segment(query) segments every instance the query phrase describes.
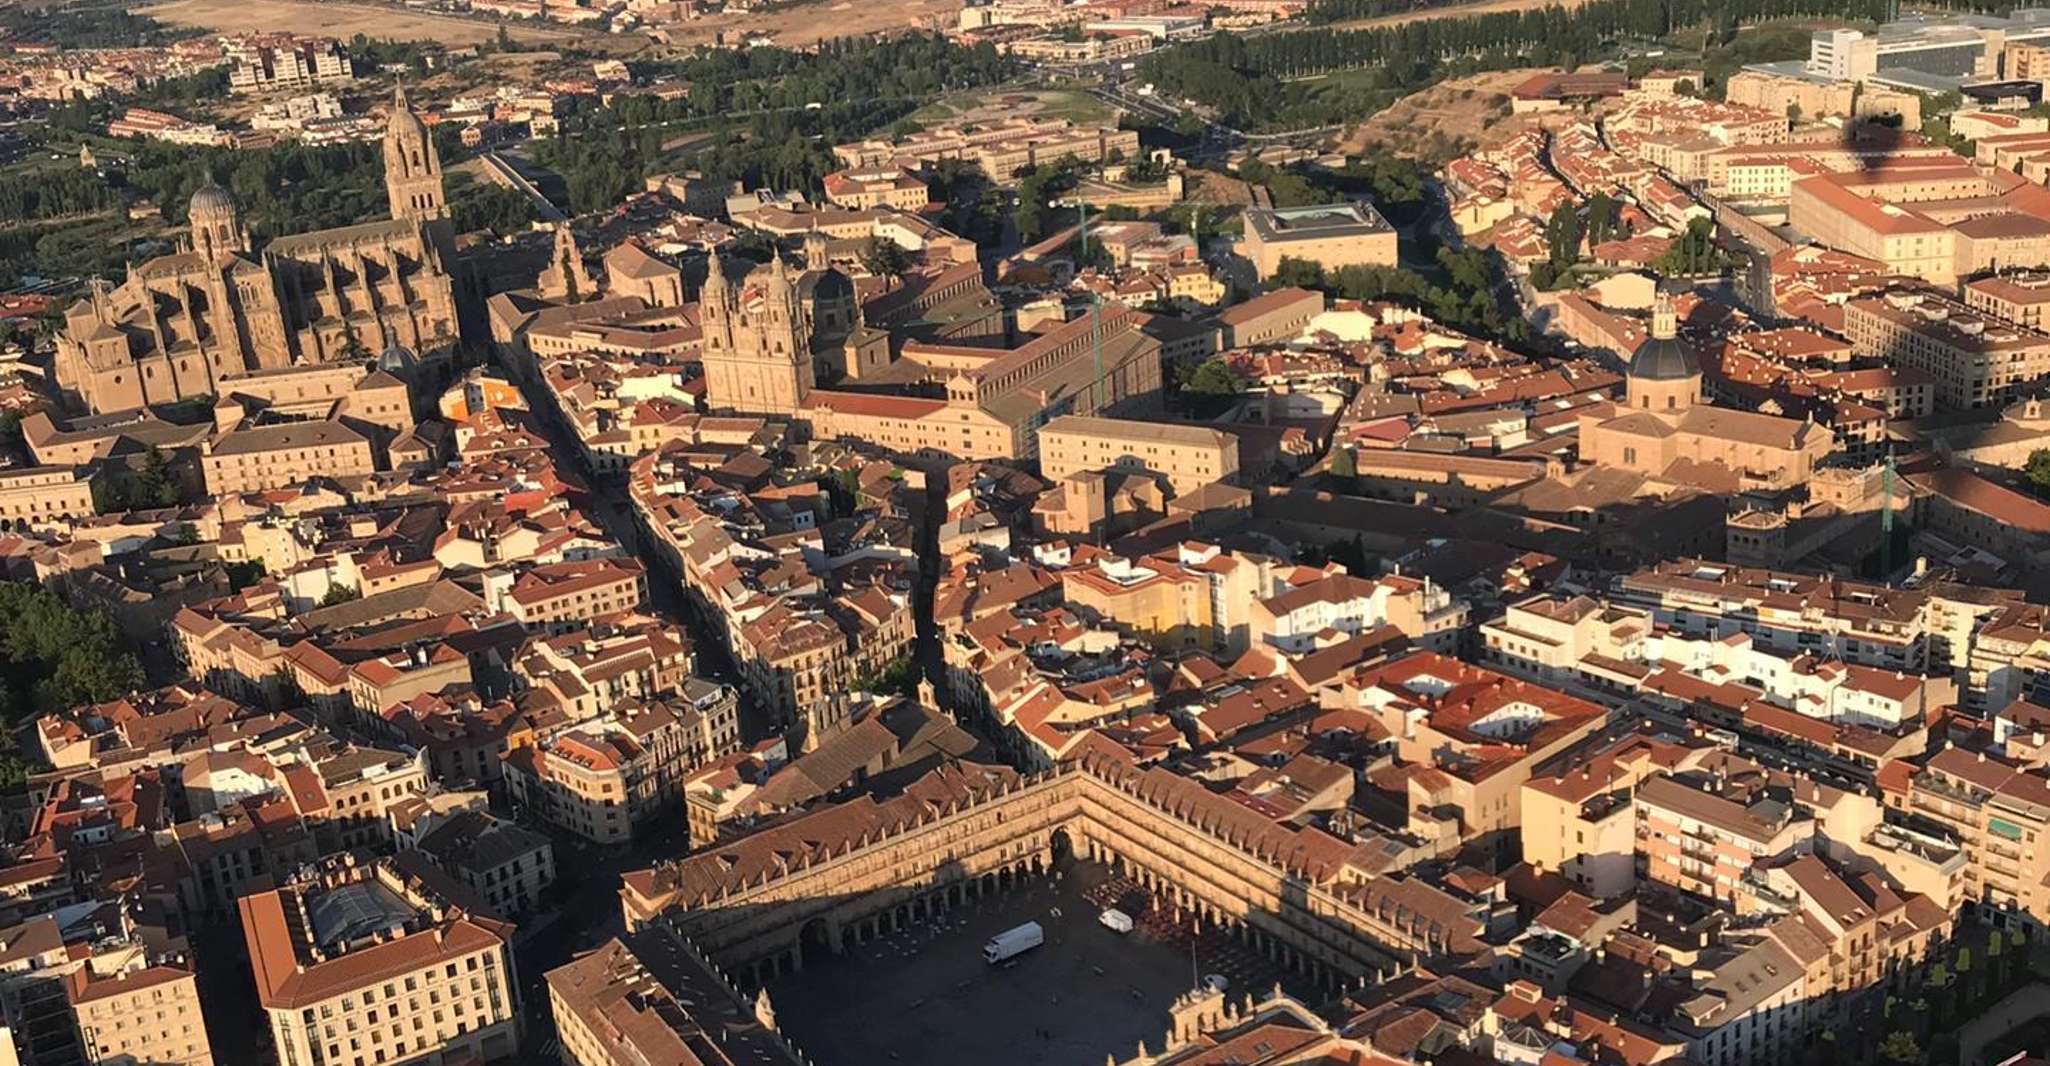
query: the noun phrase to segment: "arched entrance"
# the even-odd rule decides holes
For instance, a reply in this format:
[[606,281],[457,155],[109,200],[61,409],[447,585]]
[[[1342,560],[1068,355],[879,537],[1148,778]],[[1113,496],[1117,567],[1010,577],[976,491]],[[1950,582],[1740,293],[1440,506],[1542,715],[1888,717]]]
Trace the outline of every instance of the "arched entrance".
[[1065,829],[1055,829],[1051,834],[1049,840],[1050,860],[1049,867],[1060,865],[1073,855],[1073,842]]
[[801,956],[816,959],[828,954],[838,954],[839,949],[834,932],[825,918],[819,917],[810,920],[801,927],[799,937],[799,948]]

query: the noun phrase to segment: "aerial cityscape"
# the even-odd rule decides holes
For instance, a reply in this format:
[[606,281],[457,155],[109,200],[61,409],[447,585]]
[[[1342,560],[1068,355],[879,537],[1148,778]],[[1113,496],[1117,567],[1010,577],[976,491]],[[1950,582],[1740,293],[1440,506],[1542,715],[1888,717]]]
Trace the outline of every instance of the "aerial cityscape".
[[2050,9],[1961,0],[341,0],[0,0],[0,820],[0,1066],[2050,1066]]

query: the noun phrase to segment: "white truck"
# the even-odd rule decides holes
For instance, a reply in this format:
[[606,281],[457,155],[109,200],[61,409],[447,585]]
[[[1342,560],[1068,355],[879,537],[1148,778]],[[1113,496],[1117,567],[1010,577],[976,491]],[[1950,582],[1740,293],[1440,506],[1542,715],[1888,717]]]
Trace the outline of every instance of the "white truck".
[[1134,922],[1131,916],[1116,908],[1108,908],[1101,913],[1099,918],[1100,924],[1120,934],[1130,933],[1134,927]]
[[986,962],[993,964],[1003,962],[1044,943],[1043,930],[1037,922],[1028,922],[996,935],[986,943],[983,951]]

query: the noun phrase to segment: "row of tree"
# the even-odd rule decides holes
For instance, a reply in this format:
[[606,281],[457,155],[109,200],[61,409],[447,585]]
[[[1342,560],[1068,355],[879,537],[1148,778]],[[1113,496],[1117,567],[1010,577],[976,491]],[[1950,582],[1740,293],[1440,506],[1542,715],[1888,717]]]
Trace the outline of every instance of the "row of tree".
[[[1245,37],[1225,33],[1165,50],[1144,61],[1142,76],[1168,93],[1217,109],[1230,124],[1243,128],[1292,128],[1322,125],[1346,117],[1341,101],[1311,84],[1289,80],[1339,71],[1362,71],[1377,92],[1416,91],[1454,72],[1536,65],[1571,64],[1597,55],[1619,38],[1659,39],[1678,27],[1707,24],[1733,34],[1737,26],[1775,19],[1821,17],[1877,21],[1887,16],[1884,0],[1593,0],[1573,9],[1556,5],[1337,32],[1325,29]],[[1317,18],[1330,22],[1383,13],[1388,0],[1319,0]],[[1996,7],[1988,0],[1968,0],[1971,6]]]
[[60,218],[108,210],[119,205],[122,199],[113,187],[90,171],[72,168],[32,173],[20,172],[0,176],[0,223],[13,223]]

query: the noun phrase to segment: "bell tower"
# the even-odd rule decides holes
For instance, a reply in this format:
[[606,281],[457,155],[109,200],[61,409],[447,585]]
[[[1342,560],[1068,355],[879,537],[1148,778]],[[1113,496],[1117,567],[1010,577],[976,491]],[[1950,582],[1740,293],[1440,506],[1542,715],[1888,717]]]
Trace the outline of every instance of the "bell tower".
[[403,85],[395,90],[383,143],[385,178],[391,215],[395,219],[441,220],[448,217],[441,166],[428,129],[411,109]]

